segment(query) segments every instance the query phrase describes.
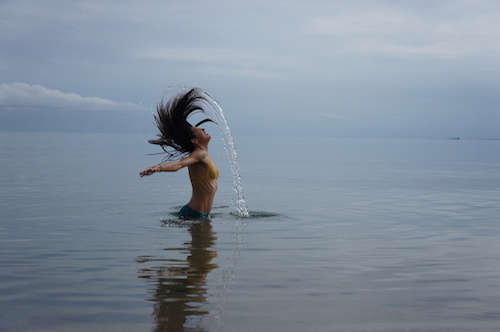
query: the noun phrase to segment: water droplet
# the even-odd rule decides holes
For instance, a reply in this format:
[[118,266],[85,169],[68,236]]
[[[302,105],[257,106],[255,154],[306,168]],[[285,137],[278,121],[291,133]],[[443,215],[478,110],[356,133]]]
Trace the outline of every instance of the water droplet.
[[226,118],[223,113],[222,109],[213,96],[207,91],[202,92],[207,95],[208,107],[204,107],[204,111],[210,118],[216,122],[222,138],[224,146],[231,164],[231,169],[233,176],[233,188],[235,197],[232,198],[232,204],[239,216],[248,217],[249,213],[245,199],[241,181],[239,166],[236,159],[237,155],[232,136],[231,131]]

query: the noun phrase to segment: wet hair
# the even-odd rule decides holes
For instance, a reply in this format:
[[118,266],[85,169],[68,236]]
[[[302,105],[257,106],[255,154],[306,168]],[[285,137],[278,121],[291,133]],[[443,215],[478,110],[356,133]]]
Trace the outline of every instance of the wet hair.
[[[187,120],[188,116],[200,112],[206,114],[202,106],[203,103],[210,103],[209,97],[200,88],[193,88],[187,92],[181,93],[175,96],[166,102],[160,101],[157,106],[157,113],[155,116],[155,122],[160,132],[157,139],[148,141],[149,143],[159,145],[167,155],[164,159],[164,161],[179,159],[192,152],[195,148],[191,140],[195,137],[191,129],[192,125]],[[207,117],[194,126],[198,126],[206,122],[215,122]]]

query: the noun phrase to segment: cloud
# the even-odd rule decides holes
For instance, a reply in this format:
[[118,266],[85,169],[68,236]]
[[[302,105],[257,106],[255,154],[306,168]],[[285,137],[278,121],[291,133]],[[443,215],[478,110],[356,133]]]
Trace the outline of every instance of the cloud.
[[[24,0],[4,2],[0,16],[0,43],[3,47],[0,62],[0,126],[7,127],[6,120],[32,119],[46,119],[47,126],[87,120],[93,131],[97,124],[115,126],[117,119],[124,124],[136,121],[134,117],[138,112],[151,123],[151,105],[163,96],[165,86],[180,84],[199,86],[208,89],[219,99],[232,124],[246,128],[249,120],[261,123],[275,119],[274,124],[317,131],[320,125],[313,121],[304,121],[303,114],[312,115],[331,129],[365,133],[367,127],[378,128],[385,135],[387,126],[383,127],[382,119],[407,123],[424,117],[443,128],[449,127],[456,114],[473,114],[493,128],[498,128],[498,118],[488,115],[498,109],[500,34],[500,2],[496,0],[415,1],[409,0],[314,0],[308,1],[290,0],[238,2],[226,0],[183,2],[148,0],[145,4],[131,0],[45,1]],[[426,128],[428,124],[418,120],[416,125]],[[439,119],[430,118],[427,114],[440,114]]]
[[326,112],[318,114],[320,117],[333,120],[343,120],[343,121],[347,120],[351,120],[351,118],[349,117],[344,116],[336,114],[330,113],[324,113]]
[[290,62],[269,52],[241,48],[219,47],[166,47],[144,48],[135,52],[134,56],[142,60],[151,61],[158,61],[163,63],[172,62],[190,64],[183,70],[190,70],[212,75],[259,78],[282,78],[287,77],[288,68],[292,66]]
[[481,8],[466,2],[457,2],[444,7],[432,6],[418,8],[410,5],[404,6],[384,6],[370,8],[341,11],[332,15],[324,14],[310,17],[302,27],[302,31],[305,35],[328,38],[336,42],[334,53],[344,53],[368,55],[409,56],[464,57],[485,54],[500,55],[500,45],[497,41],[500,36],[500,14],[498,10],[491,11],[488,6]]
[[4,111],[38,110],[65,111],[136,111],[145,109],[141,106],[130,102],[122,103],[97,97],[84,97],[75,93],[67,93],[52,89],[49,89],[41,85],[31,85],[27,83],[19,82],[7,83],[0,84],[0,108]]
[[0,130],[15,131],[43,131],[86,132],[132,132],[140,127],[145,127],[151,120],[150,110],[143,106],[132,103],[123,103],[97,97],[84,97],[75,93],[66,93],[59,90],[49,89],[41,85],[33,85],[21,82],[0,84]]

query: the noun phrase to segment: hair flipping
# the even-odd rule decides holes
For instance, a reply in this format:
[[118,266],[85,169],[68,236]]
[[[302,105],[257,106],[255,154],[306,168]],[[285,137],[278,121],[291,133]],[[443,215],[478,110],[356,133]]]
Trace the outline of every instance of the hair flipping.
[[[201,104],[210,102],[206,94],[200,88],[193,88],[187,92],[178,94],[166,102],[160,101],[157,106],[157,113],[155,116],[155,122],[160,132],[157,139],[148,141],[149,143],[160,145],[167,155],[163,160],[173,160],[178,159],[192,152],[195,148],[191,140],[195,137],[191,130],[192,125],[187,120],[188,116],[197,112],[201,112],[206,114]],[[196,124],[197,126],[205,122],[215,122],[208,118]]]

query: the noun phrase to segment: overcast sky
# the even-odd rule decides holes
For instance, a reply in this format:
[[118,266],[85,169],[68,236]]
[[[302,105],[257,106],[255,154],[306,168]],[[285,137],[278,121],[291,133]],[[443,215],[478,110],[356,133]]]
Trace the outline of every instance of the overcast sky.
[[204,87],[218,99],[235,135],[325,135],[347,137],[427,137],[500,138],[500,0],[341,0],[296,0],[282,1],[194,0],[190,1],[146,0],[69,1],[65,0],[0,0],[0,130],[33,130],[149,131],[152,124],[152,109],[169,85],[176,84]]

